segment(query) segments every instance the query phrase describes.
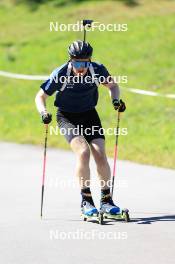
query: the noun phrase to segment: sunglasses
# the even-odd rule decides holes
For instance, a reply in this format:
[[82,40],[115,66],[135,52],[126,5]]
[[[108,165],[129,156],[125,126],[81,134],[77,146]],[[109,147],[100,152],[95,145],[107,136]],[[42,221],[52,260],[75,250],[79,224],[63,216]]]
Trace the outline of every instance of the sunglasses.
[[72,61],[72,63],[73,67],[77,69],[84,68],[88,68],[90,66],[90,62],[88,61]]

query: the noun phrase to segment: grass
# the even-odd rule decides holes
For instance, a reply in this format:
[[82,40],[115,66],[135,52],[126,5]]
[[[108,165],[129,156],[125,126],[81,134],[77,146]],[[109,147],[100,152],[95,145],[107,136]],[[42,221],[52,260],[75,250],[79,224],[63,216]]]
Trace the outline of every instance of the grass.
[[[143,1],[136,1],[140,4],[131,7],[120,1],[92,1],[69,4],[61,6],[57,5],[55,1],[36,6],[32,8],[25,4],[14,5],[12,1],[1,1],[0,8],[0,22],[1,26],[0,37],[0,69],[17,73],[47,75],[56,67],[67,61],[67,47],[75,38],[82,38],[82,32],[49,32],[49,21],[56,21],[63,23],[73,23],[84,18],[91,18],[102,23],[128,23],[128,32],[93,32],[88,34],[88,39],[94,47],[94,60],[104,63],[113,75],[128,75],[128,83],[120,86],[132,87],[164,93],[175,93],[174,66],[175,57],[174,52],[174,25],[175,1],[165,1],[147,0]],[[120,136],[120,145],[119,158],[138,162],[166,167],[175,168],[175,142],[174,138],[175,132],[175,113],[174,100],[170,99],[132,94],[122,90],[122,97],[127,104],[127,111],[122,115],[121,126],[128,128],[128,136]],[[41,82],[35,81],[14,80],[0,77],[0,102],[1,108],[0,127],[0,140],[13,141],[22,143],[43,144],[43,127],[35,107],[34,98]],[[107,89],[100,86],[100,96],[98,110],[105,128],[116,125],[116,116],[111,105]],[[50,136],[48,145],[69,149],[68,144],[62,136]],[[112,156],[115,138],[109,135],[106,140],[108,154]],[[48,103],[48,109],[54,114],[56,110],[52,105],[54,97],[50,97]],[[53,125],[57,125],[54,119]]]

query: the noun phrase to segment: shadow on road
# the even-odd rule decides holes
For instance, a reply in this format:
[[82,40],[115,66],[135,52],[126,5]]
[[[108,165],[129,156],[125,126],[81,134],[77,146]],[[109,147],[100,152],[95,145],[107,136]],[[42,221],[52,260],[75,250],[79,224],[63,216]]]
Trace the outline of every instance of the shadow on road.
[[[170,222],[175,221],[175,215],[162,215],[160,216],[144,217],[138,218],[140,217],[134,218],[131,217],[131,218],[129,223],[144,224],[151,224],[157,222]],[[109,220],[105,220],[105,225],[113,225],[117,222],[120,223],[124,223],[126,222],[122,220],[108,219]],[[45,218],[42,220],[49,221],[58,221],[61,219],[59,218]],[[76,222],[81,222],[84,220],[78,219],[68,219],[65,221]],[[97,221],[95,220],[90,220],[87,222],[97,224]]]
[[132,217],[131,222],[134,222],[138,224],[151,224],[157,222],[168,222],[175,221],[175,215],[162,215],[160,216],[147,217],[137,218],[133,218]]

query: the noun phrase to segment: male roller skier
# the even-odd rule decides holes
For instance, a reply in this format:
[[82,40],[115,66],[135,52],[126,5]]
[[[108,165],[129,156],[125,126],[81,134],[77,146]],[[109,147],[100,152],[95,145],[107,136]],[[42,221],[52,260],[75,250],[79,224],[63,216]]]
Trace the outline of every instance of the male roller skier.
[[[126,109],[125,104],[119,97],[119,87],[114,81],[105,67],[101,64],[91,61],[93,49],[89,43],[79,40],[73,42],[68,49],[70,60],[66,63],[53,71],[49,79],[40,86],[41,88],[37,94],[35,100],[37,108],[42,117],[43,124],[49,124],[52,120],[52,115],[46,110],[46,101],[47,97],[53,95],[56,91],[56,96],[54,104],[57,108],[57,120],[59,128],[66,131],[65,137],[77,158],[76,167],[76,174],[78,178],[81,190],[82,201],[81,206],[82,213],[90,216],[98,212],[94,204],[90,189],[87,185],[90,181],[90,171],[89,164],[91,151],[95,161],[99,178],[101,183],[101,198],[100,205],[102,210],[107,213],[116,214],[120,212],[120,208],[115,205],[111,197],[109,183],[111,178],[111,174],[105,151],[105,136],[99,131],[102,127],[100,119],[95,108],[98,101],[98,87],[100,78],[106,81],[100,82],[109,89],[111,100],[115,110],[122,112]],[[78,128],[83,127],[83,133],[74,133],[74,128]],[[81,77],[81,82],[72,81],[70,77],[76,77],[74,76]],[[86,82],[84,77],[89,77],[91,81]],[[63,77],[68,78],[64,82],[62,81]],[[93,81],[93,76],[96,76],[96,81]]]

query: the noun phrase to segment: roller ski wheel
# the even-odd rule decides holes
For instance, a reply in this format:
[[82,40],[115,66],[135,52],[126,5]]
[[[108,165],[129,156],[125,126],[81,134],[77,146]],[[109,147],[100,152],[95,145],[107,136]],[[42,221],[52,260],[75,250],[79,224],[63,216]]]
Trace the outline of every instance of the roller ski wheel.
[[129,211],[128,209],[123,209],[120,213],[114,214],[112,214],[104,212],[103,217],[105,219],[116,220],[120,220],[120,221],[124,220],[126,222],[130,222]]
[[100,225],[104,225],[104,216],[103,212],[99,212],[98,221]]
[[123,218],[125,221],[126,222],[130,222],[129,210],[127,209],[123,209],[122,212]]

